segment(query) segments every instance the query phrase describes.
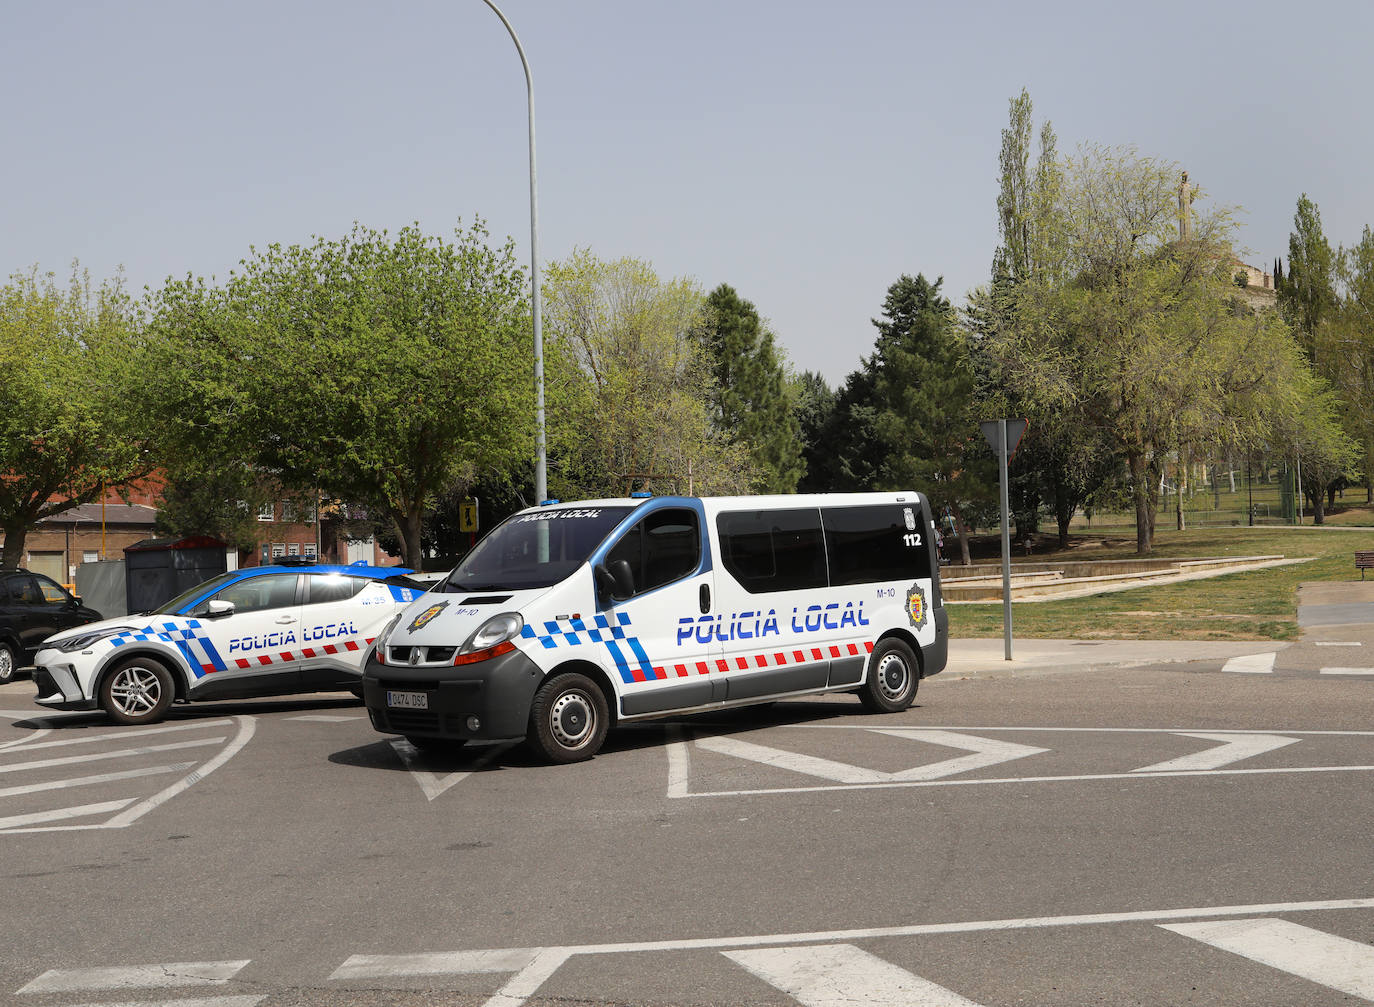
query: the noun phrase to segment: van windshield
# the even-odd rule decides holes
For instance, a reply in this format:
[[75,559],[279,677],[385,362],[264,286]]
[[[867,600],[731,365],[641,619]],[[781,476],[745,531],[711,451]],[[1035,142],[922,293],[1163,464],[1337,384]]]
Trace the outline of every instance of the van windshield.
[[468,592],[541,588],[560,582],[577,569],[633,507],[614,507],[567,508],[518,514],[498,526],[471,551],[436,590],[443,592]]

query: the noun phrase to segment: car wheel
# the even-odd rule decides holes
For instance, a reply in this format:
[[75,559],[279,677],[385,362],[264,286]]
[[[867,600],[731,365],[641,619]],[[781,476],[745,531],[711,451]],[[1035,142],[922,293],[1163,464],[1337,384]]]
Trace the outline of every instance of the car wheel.
[[534,750],[551,762],[564,764],[591,759],[601,748],[609,727],[609,709],[602,690],[588,677],[575,673],[563,673],[549,680],[538,690],[532,703],[527,741]]
[[14,679],[16,672],[16,660],[13,650],[8,644],[0,643],[0,684],[6,684]]
[[174,682],[168,669],[158,661],[138,656],[123,662],[104,678],[100,687],[100,705],[113,721],[123,724],[148,724],[162,719],[174,698]]
[[891,713],[906,710],[915,698],[919,683],[919,666],[915,654],[905,642],[896,638],[888,638],[879,642],[871,655],[868,680],[857,692],[864,707],[873,712]]

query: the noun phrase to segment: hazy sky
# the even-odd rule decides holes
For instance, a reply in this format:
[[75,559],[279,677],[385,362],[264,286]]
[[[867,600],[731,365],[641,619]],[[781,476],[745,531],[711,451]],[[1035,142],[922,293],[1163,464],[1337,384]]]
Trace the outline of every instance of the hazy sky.
[[[917,3],[910,0],[499,0],[531,59],[535,83],[541,254],[546,263],[585,246],[603,258],[642,257],[664,276],[693,276],[706,290],[726,281],[759,307],[797,368],[818,370],[835,385],[870,351],[885,289],[903,273],[941,275],[954,301],[986,280],[996,240],[997,154],[1009,98],[1025,86],[1068,152],[1080,143],[1133,144],[1143,153],[1179,162],[1215,201],[1242,206],[1248,260],[1265,268],[1285,251],[1296,199],[1305,190],[1319,205],[1330,240],[1351,245],[1374,219],[1374,134],[1363,111],[1374,88],[1374,3]],[[434,234],[481,215],[498,241],[510,234],[529,261],[526,87],[514,44],[482,0],[130,2],[0,1],[0,92],[5,96],[0,159],[0,273],[37,266],[63,274],[74,257],[100,279],[122,266],[134,291],[188,273],[223,276],[254,245],[342,236],[355,220],[381,230],[415,221]]]

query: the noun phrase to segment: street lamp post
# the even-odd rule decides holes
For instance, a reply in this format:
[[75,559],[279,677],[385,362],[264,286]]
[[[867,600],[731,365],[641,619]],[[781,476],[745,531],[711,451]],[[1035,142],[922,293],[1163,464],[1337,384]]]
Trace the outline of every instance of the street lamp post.
[[536,469],[536,503],[547,499],[546,454],[546,436],[541,298],[541,276],[538,243],[534,97],[531,71],[522,46],[510,22],[492,0],[483,0],[487,5],[498,16],[512,38],[522,63],[527,83],[528,110],[530,199],[531,260],[532,264],[531,284],[536,400],[537,448]]

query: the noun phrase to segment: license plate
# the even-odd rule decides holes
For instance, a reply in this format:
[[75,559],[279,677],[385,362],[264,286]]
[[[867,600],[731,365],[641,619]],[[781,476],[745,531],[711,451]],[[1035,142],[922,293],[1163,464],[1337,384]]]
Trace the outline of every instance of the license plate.
[[428,695],[423,692],[387,691],[387,707],[428,710]]

